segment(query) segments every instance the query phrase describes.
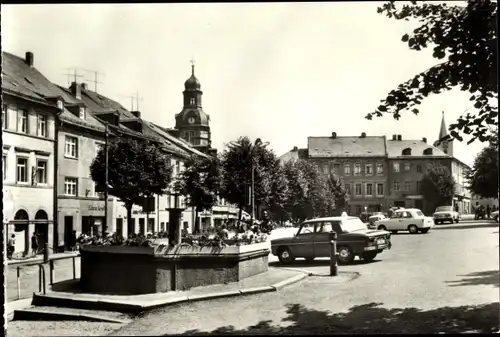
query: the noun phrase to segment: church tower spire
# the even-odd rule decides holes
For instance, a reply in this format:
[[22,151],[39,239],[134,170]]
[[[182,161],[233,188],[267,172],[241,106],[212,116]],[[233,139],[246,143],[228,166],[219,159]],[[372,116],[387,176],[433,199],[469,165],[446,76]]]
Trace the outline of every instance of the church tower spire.
[[[446,154],[450,156],[453,156],[453,140],[442,140],[445,137],[449,135],[448,130],[446,126],[445,119],[444,110],[442,113],[442,117],[440,129],[439,133],[438,138],[435,145],[437,147],[441,150]],[[440,142],[441,139],[442,141]]]

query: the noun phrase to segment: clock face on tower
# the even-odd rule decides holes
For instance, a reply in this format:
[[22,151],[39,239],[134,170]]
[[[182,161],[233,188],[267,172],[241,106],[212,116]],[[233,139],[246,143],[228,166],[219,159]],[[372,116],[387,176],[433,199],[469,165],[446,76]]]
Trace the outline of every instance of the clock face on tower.
[[189,125],[190,124],[193,124],[195,122],[195,118],[194,117],[190,117],[188,120]]

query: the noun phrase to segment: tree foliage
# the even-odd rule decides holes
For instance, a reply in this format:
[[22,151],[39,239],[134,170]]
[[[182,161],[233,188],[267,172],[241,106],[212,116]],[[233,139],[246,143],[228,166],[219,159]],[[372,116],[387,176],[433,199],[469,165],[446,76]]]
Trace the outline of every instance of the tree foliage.
[[421,188],[422,194],[428,205],[432,210],[438,206],[442,206],[451,205],[456,189],[456,182],[447,168],[438,164],[436,164],[431,166],[423,176],[421,183]]
[[334,174],[330,174],[327,179],[327,184],[328,190],[332,197],[334,201],[334,209],[330,211],[336,214],[334,215],[340,215],[340,213],[346,209],[349,202],[349,197],[345,185],[340,177],[335,176]]
[[[169,156],[161,149],[160,145],[152,142],[122,137],[111,138],[108,144],[108,193],[118,198],[124,203],[127,210],[127,220],[129,225],[131,222],[131,211],[133,204],[140,204],[145,197],[151,197],[154,195],[163,195],[168,187],[171,180],[171,168]],[[103,146],[90,166],[91,178],[96,183],[98,190],[104,190],[106,185],[105,176],[106,167],[105,164],[105,150]]]
[[178,193],[188,197],[186,202],[190,206],[195,207],[196,211],[196,221],[195,230],[199,232],[199,224],[198,213],[206,210],[210,210],[217,202],[217,197],[221,187],[222,179],[221,169],[219,161],[217,157],[202,158],[197,156],[194,156],[185,162],[185,169],[177,178],[175,182],[175,189]]
[[493,198],[498,199],[498,177],[499,171],[498,167],[499,163],[498,150],[498,136],[491,138],[489,146],[485,147],[477,156],[474,161],[472,169],[466,173],[466,180],[469,186],[470,191],[476,195],[485,198]]
[[416,75],[390,92],[374,112],[368,114],[365,118],[370,119],[374,116],[380,117],[385,113],[392,114],[395,119],[399,119],[401,111],[411,109],[414,114],[420,113],[416,107],[423,99],[431,94],[438,94],[458,86],[463,91],[469,91],[477,113],[469,112],[450,125],[451,136],[461,141],[464,133],[471,136],[470,143],[477,139],[483,142],[488,140],[492,134],[487,125],[498,125],[498,107],[496,103],[498,96],[497,67],[497,3],[489,0],[468,0],[465,5],[456,1],[452,6],[443,3],[439,4],[425,3],[419,4],[416,0],[399,8],[396,7],[395,1],[390,1],[378,8],[378,12],[396,20],[418,20],[421,25],[410,34],[403,34],[402,39],[410,49],[418,51],[433,46],[433,57],[441,61],[438,64]]

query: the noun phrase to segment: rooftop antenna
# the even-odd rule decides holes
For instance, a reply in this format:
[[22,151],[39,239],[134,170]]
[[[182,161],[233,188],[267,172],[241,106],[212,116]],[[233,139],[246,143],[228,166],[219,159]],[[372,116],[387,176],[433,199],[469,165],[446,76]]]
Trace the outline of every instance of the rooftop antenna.
[[[74,82],[77,83],[77,78],[81,77],[85,77],[82,75],[77,73],[79,68],[75,67],[71,68],[67,68],[65,69],[69,72],[68,73],[64,74],[68,76],[68,85],[71,85],[71,77],[75,78],[74,79]],[[73,71],[73,73],[70,72]]]
[[139,97],[139,93],[137,91],[136,94],[136,98],[135,96],[136,102],[136,111],[139,111],[139,101],[143,101],[143,98],[141,97]]
[[129,111],[134,111],[134,101],[136,97],[135,96],[119,95],[119,96],[131,99],[131,110]]
[[102,84],[103,82],[98,81],[98,76],[105,76],[105,74],[94,70],[84,69],[82,67],[82,70],[93,73],[94,75],[94,80],[88,80],[89,82],[93,82],[94,84],[94,90],[97,94],[97,84]]

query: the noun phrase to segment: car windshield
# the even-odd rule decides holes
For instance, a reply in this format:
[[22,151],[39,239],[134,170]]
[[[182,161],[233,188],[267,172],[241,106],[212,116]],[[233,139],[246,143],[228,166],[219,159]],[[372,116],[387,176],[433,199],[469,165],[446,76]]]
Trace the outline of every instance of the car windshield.
[[436,212],[447,212],[445,211],[451,212],[452,210],[452,206],[441,206],[436,208]]
[[296,235],[303,234],[315,233],[314,232],[314,223],[312,222],[310,223],[306,223],[302,224],[298,231]]
[[424,216],[423,212],[422,212],[419,210],[418,209],[415,213],[419,216]]
[[352,232],[360,230],[366,230],[367,228],[365,224],[358,218],[354,218],[352,219],[348,219],[342,220],[341,225],[341,227],[342,231],[347,232]]

